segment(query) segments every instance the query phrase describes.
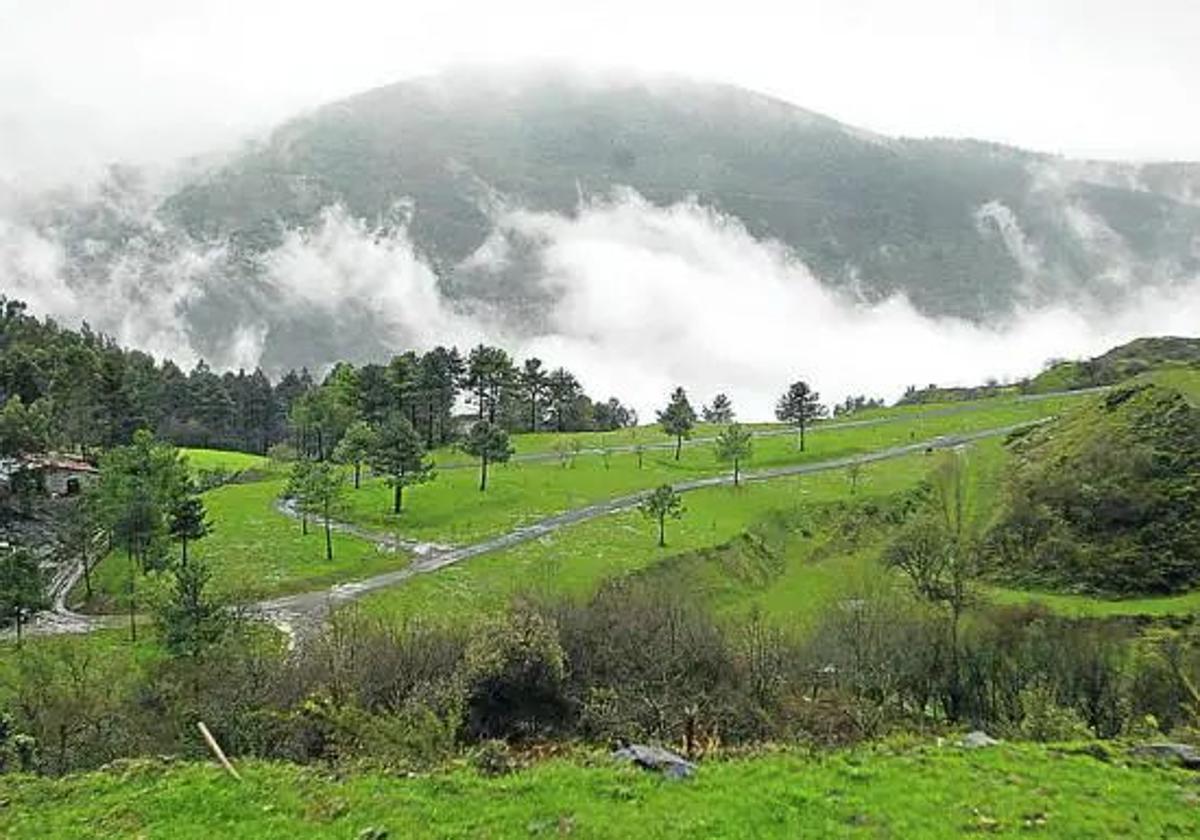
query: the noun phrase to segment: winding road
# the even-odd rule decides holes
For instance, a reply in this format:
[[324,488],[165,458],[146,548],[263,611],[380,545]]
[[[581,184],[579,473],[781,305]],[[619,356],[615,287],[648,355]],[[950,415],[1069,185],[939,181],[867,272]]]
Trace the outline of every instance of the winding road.
[[[415,558],[404,568],[327,588],[260,601],[244,606],[248,614],[269,621],[294,637],[319,624],[331,609],[377,591],[402,584],[407,580],[483,555],[536,539],[566,527],[637,506],[650,490],[616,497],[556,514],[492,538],[460,547],[413,543],[347,523],[335,523],[336,528],[389,550],[401,549],[413,552]],[[850,456],[746,472],[740,477],[743,482],[757,482],[847,468],[854,464],[867,464],[934,450],[954,448],[1047,422],[1048,418],[966,433],[954,434]],[[65,598],[82,573],[77,567],[57,576],[52,593],[52,608],[37,615],[26,628],[29,635],[54,635],[86,632],[122,625],[125,619],[118,615],[93,616],[73,612],[66,607]],[[733,475],[722,474],[680,482],[672,487],[680,493],[733,484]],[[278,509],[283,515],[296,516],[295,510],[282,502]]]

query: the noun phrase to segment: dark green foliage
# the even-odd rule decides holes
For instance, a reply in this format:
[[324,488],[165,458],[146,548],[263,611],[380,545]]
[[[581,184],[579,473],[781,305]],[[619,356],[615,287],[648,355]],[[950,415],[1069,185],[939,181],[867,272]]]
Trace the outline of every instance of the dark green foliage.
[[438,347],[421,355],[410,351],[393,356],[386,365],[337,363],[319,386],[307,370],[286,372],[275,385],[261,370],[218,373],[201,361],[187,375],[168,359],[160,363],[142,352],[125,350],[86,329],[74,332],[26,314],[24,303],[0,297],[0,456],[44,451],[52,447],[87,450],[127,444],[142,427],[174,445],[230,449],[265,454],[275,443],[290,442],[297,451],[321,461],[332,456],[339,442],[354,428],[342,456],[357,468],[365,437],[357,422],[379,425],[394,412],[403,415],[421,435],[427,449],[445,445],[455,438],[454,407],[464,387],[487,419],[512,431],[544,426],[548,419],[561,431],[618,428],[636,423],[636,415],[614,398],[594,405],[573,375],[562,368],[546,374],[539,361],[519,374],[502,348],[479,346],[466,367],[455,348]]
[[181,547],[181,565],[186,566],[188,562],[187,550],[189,541],[201,539],[211,532],[211,524],[207,519],[206,509],[200,496],[200,490],[190,478],[184,477],[176,488],[174,498],[170,501],[167,513],[168,519],[168,531],[172,539],[179,542]]
[[776,416],[779,421],[793,425],[799,430],[799,445],[802,452],[805,447],[805,430],[811,423],[827,414],[827,408],[820,403],[819,394],[811,389],[806,382],[799,381],[792,384],[780,398],[776,408]]
[[734,420],[735,414],[729,397],[723,393],[719,393],[714,398],[711,404],[703,406],[701,414],[704,422],[716,424],[728,424]]
[[462,446],[463,451],[480,459],[481,470],[480,475],[480,491],[486,491],[489,464],[507,462],[511,457],[514,450],[504,429],[485,420],[481,420],[473,424]]
[[35,612],[48,606],[45,578],[35,555],[27,549],[5,549],[0,558],[0,625],[14,624],[19,642],[24,624]]
[[39,399],[26,406],[19,394],[14,394],[5,401],[0,411],[0,457],[43,452],[48,448],[51,437],[51,403],[45,399]]
[[333,458],[336,463],[353,466],[353,480],[355,489],[359,489],[361,484],[361,472],[363,464],[368,461],[378,444],[376,430],[368,422],[359,420],[349,426],[334,450]]
[[168,597],[157,609],[157,625],[163,645],[172,655],[195,658],[220,641],[229,628],[230,618],[226,608],[215,600],[207,591],[212,574],[201,561],[193,561],[176,567],[173,573],[173,585]]
[[501,402],[517,381],[517,373],[509,356],[503,349],[480,344],[471,351],[467,358],[463,384],[470,395],[469,399],[476,405],[478,419],[495,423]]
[[677,387],[671,395],[670,400],[666,408],[657,412],[657,419],[663,431],[676,439],[676,444],[674,458],[678,461],[681,455],[682,441],[686,438],[690,438],[697,418],[696,413],[689,401],[685,391],[682,387]]
[[639,507],[643,515],[657,523],[658,541],[659,548],[665,547],[665,522],[667,518],[678,519],[683,515],[684,510],[681,497],[669,484],[664,484],[652,491],[642,502]]
[[1011,443],[1016,462],[1010,473],[1005,511],[987,539],[996,574],[1008,579],[1055,589],[1116,594],[1181,592],[1200,581],[1200,412],[1179,391],[1152,385],[1120,388]]
[[566,663],[556,627],[544,615],[530,611],[517,611],[492,627],[476,634],[466,651],[464,664],[467,713],[465,728],[469,736],[476,739],[511,738],[530,738],[552,734],[568,720],[570,707],[566,694]]
[[734,471],[734,485],[738,487],[740,479],[740,467],[743,462],[749,460],[752,453],[752,433],[739,424],[733,423],[721,431],[717,436],[714,447],[718,461],[732,463]]
[[140,574],[165,567],[172,512],[183,497],[187,479],[186,467],[174,447],[158,441],[145,429],[134,433],[131,444],[110,450],[100,460],[100,478],[94,495],[97,520],[109,533],[114,543],[124,549],[129,560],[128,601],[131,637],[136,638],[137,583]]
[[520,384],[524,398],[529,403],[529,423],[528,427],[530,431],[537,431],[541,424],[541,414],[544,409],[543,400],[548,388],[548,375],[543,367],[542,361],[536,357],[525,360],[520,373]]
[[373,470],[377,473],[385,476],[394,489],[393,512],[399,514],[402,509],[402,496],[404,487],[425,483],[434,477],[433,463],[425,458],[425,448],[420,436],[404,415],[392,414],[374,435],[374,440],[368,457]]

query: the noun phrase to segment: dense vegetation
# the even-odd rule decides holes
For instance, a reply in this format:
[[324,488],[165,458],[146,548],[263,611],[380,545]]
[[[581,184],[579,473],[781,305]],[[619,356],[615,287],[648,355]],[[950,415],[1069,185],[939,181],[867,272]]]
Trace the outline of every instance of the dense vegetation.
[[1118,594],[1177,593],[1194,587],[1200,579],[1200,410],[1182,392],[1148,382],[1123,386],[1077,408],[1050,425],[1029,431],[1013,443],[1014,461],[1010,477],[1006,510],[987,540],[1002,575],[1038,588]]
[[586,397],[577,379],[565,369],[543,369],[541,360],[529,358],[519,370],[503,349],[479,346],[463,357],[454,347],[395,355],[387,364],[338,365],[318,384],[307,370],[290,371],[274,383],[260,370],[216,373],[202,361],[186,374],[171,360],[158,361],[141,351],[124,349],[86,327],[77,332],[29,315],[23,302],[0,298],[0,455],[42,451],[54,445],[89,450],[127,443],[142,427],[178,445],[265,453],[272,444],[286,440],[324,460],[356,418],[379,423],[392,414],[402,415],[419,431],[426,446],[439,446],[457,437],[454,415],[457,400],[465,392],[480,413],[507,429],[571,431],[620,428],[637,422],[634,414],[614,398],[598,402]]

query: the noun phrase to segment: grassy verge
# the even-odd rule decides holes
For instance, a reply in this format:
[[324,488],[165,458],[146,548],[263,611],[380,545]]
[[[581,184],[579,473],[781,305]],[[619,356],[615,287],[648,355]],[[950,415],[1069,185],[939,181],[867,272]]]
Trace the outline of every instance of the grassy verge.
[[214,836],[288,840],[307,838],[386,837],[521,837],[569,834],[585,837],[952,837],[976,833],[1009,836],[1096,837],[1121,835],[1143,837],[1196,836],[1200,829],[1195,778],[1180,770],[1116,759],[1106,763],[1076,750],[1034,745],[1008,745],[973,751],[928,745],[883,746],[826,754],[781,753],[705,763],[692,781],[672,782],[612,762],[606,755],[590,754],[544,762],[506,776],[488,778],[466,767],[409,779],[368,773],[330,776],[310,769],[280,764],[246,763],[240,785],[211,765],[131,762],[108,771],[58,780],[0,776],[0,834],[12,838],[87,838],[135,836],[208,839]]

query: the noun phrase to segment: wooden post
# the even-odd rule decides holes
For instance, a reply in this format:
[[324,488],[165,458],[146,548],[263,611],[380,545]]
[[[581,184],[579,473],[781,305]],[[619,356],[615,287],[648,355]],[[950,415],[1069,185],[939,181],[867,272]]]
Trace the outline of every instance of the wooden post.
[[222,767],[232,776],[239,781],[241,781],[241,777],[232,765],[215,739],[204,723],[198,721],[197,726],[206,743]]

